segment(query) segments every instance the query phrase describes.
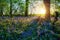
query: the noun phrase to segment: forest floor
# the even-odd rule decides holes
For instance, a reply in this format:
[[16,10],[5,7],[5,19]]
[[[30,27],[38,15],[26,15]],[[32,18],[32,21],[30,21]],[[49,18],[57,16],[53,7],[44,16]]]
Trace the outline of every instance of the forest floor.
[[[45,23],[39,24],[39,21],[38,21],[39,20],[38,17],[34,16],[34,17],[13,17],[12,19],[11,17],[0,17],[0,31],[1,33],[0,33],[0,40],[60,40],[60,34],[59,33],[60,33],[60,17],[59,20],[57,21],[55,26],[56,29],[53,30],[52,25],[51,25],[52,23],[51,22],[44,22]],[[54,34],[54,30],[56,31]],[[51,18],[52,20],[53,18]],[[56,27],[57,27],[57,28]],[[58,29],[58,30],[57,30]],[[59,35],[58,34],[59,34]],[[57,36],[58,35],[58,36]]]

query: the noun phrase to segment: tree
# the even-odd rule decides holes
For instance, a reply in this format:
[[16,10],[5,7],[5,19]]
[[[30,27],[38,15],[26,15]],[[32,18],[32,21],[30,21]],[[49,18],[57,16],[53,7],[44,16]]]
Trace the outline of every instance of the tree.
[[25,16],[28,16],[28,10],[29,0],[26,0],[26,5],[25,12]]
[[0,16],[4,15],[3,14],[3,7],[0,7]]
[[44,0],[44,2],[46,10],[46,16],[45,16],[47,20],[50,20],[50,0]]
[[12,18],[12,0],[10,0],[10,15]]

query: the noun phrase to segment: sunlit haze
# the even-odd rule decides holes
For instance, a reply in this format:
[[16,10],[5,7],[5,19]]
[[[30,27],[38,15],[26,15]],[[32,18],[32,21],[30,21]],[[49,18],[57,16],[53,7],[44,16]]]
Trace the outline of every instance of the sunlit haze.
[[33,6],[31,8],[31,4],[29,8],[29,13],[31,14],[35,14],[39,16],[40,15],[41,16],[45,16],[46,11],[45,7],[43,3],[43,1],[37,1],[33,3],[32,2]]

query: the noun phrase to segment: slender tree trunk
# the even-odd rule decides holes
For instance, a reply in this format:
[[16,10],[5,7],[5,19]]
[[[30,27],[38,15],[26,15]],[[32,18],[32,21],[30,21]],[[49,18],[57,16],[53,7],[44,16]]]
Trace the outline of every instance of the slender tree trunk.
[[10,0],[10,15],[12,18],[12,0]]
[[28,6],[29,2],[28,4],[29,0],[26,0],[26,5],[25,12],[25,16],[28,16]]
[[0,16],[4,15],[3,14],[3,8],[1,6],[0,11]]
[[46,17],[45,15],[46,20],[48,20],[49,22],[50,18],[50,0],[44,0],[44,4],[46,9]]

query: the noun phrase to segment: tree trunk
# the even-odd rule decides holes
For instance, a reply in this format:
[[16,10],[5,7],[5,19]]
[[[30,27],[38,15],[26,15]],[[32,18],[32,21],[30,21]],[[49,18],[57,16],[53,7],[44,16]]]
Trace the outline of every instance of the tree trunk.
[[0,16],[4,15],[3,14],[3,8],[1,6],[0,12]]
[[25,12],[25,16],[28,16],[28,6],[29,2],[28,4],[29,0],[26,0],[26,5]]
[[12,0],[10,0],[10,15],[12,18]]
[[46,20],[48,20],[49,22],[50,18],[50,0],[44,0],[44,4],[46,9],[46,15],[45,16]]

